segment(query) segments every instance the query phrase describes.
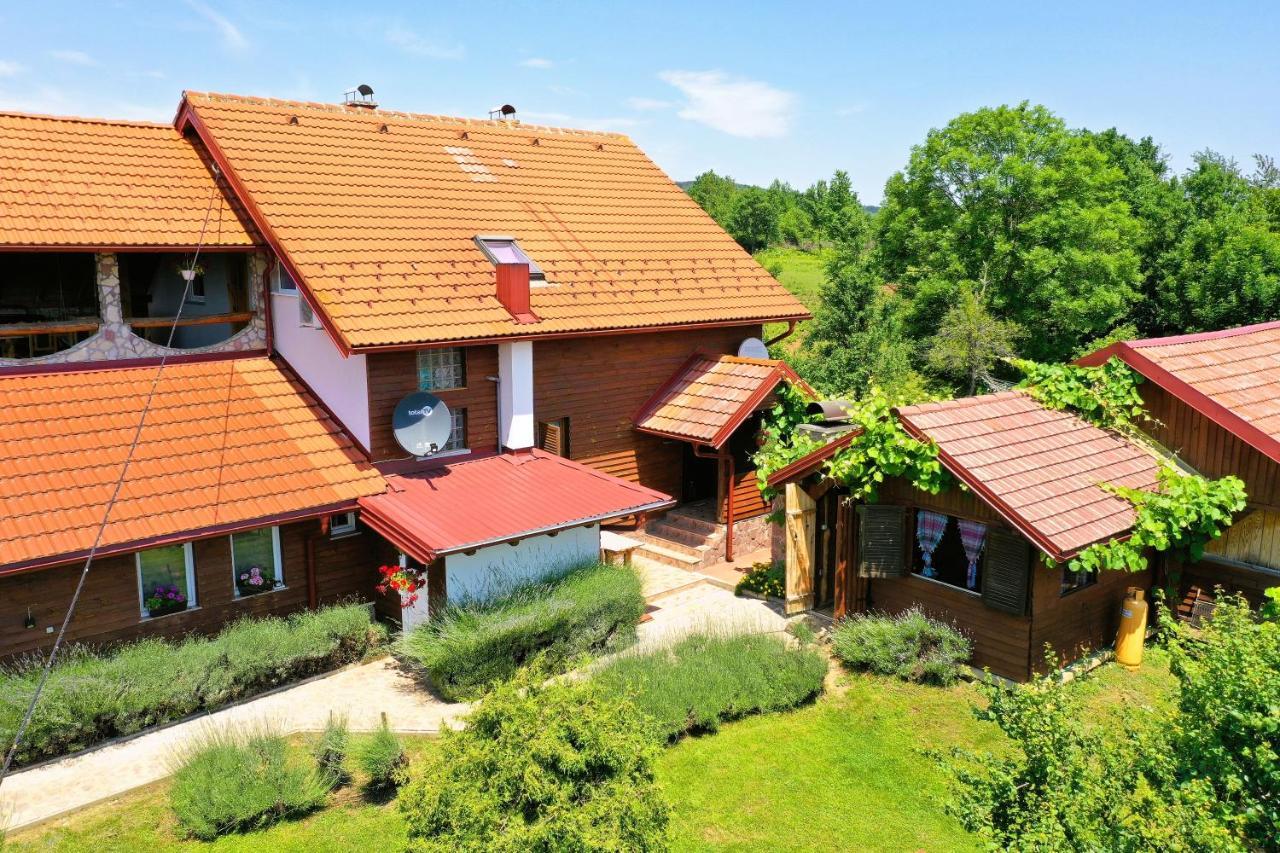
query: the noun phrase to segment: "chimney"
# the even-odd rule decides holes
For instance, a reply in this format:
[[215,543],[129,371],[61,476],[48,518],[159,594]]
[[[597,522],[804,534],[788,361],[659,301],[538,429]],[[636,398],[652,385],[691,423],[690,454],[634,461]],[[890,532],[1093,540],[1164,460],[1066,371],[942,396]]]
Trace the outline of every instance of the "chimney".
[[519,324],[539,322],[539,318],[531,312],[530,295],[530,268],[528,263],[498,263],[496,266],[498,299]]
[[367,84],[361,84],[354,89],[346,92],[344,98],[344,105],[369,109],[374,109],[379,105],[373,99],[374,90]]

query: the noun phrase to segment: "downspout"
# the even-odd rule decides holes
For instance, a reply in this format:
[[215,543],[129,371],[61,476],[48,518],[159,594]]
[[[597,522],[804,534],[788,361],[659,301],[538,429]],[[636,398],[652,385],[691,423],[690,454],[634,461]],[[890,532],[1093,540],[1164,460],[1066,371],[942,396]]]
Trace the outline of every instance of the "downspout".
[[315,556],[316,543],[319,538],[327,533],[329,522],[329,516],[324,516],[320,518],[319,531],[315,533],[308,533],[305,538],[306,579],[307,585],[307,605],[309,610],[317,610],[319,605],[318,584]]
[[502,427],[503,419],[502,414],[501,381],[500,376],[489,375],[484,378],[494,383],[495,391],[495,417],[498,427],[496,431],[496,450],[500,455],[503,451],[502,434]]
[[772,338],[766,341],[765,342],[766,346],[771,346],[785,339],[790,336],[795,332],[798,320],[789,320],[787,330]]
[[717,479],[723,481],[723,475],[727,468],[728,476],[726,498],[726,520],[727,524],[726,539],[726,562],[733,562],[734,530],[734,506],[733,495],[734,461],[731,453],[722,448],[714,454],[708,453],[698,445],[694,445],[692,449],[695,456],[699,458],[716,460],[718,464]]
[[266,348],[268,356],[273,355],[274,339],[273,316],[273,308],[271,300],[271,291],[270,284],[271,276],[275,266],[278,262],[273,254],[269,254],[268,264],[264,265],[262,286],[263,290],[262,302],[265,327]]

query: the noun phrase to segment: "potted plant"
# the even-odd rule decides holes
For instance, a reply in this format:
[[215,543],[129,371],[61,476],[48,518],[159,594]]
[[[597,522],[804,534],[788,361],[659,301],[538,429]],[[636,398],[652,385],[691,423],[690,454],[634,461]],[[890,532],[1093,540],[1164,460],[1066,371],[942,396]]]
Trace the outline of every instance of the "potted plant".
[[144,599],[144,606],[149,618],[167,615],[184,611],[188,608],[188,600],[185,594],[174,585],[170,584],[155,584]]
[[425,584],[426,579],[424,573],[420,570],[415,568],[396,565],[384,565],[379,567],[379,571],[382,581],[375,587],[380,594],[398,593],[402,608],[411,608],[418,602],[418,592]]
[[272,590],[276,585],[274,577],[260,566],[254,565],[238,571],[236,577],[236,584],[238,592],[241,597],[252,595]]

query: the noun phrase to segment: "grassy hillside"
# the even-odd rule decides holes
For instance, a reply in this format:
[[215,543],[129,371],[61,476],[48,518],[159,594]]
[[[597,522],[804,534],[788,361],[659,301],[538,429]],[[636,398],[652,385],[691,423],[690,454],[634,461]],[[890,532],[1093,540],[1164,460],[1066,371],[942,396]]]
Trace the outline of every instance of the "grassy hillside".
[[776,247],[757,252],[754,256],[759,263],[775,275],[782,284],[812,310],[819,305],[822,284],[825,280],[825,266],[829,256],[827,251],[810,252],[788,247]]

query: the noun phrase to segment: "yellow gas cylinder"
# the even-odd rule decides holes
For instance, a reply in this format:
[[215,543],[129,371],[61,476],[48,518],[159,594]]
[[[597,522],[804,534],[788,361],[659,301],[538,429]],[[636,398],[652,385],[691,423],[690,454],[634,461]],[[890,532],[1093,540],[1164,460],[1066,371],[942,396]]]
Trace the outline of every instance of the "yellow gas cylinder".
[[1122,604],[1120,625],[1116,642],[1116,661],[1129,670],[1136,670],[1142,662],[1147,620],[1148,606],[1142,589],[1129,586]]

